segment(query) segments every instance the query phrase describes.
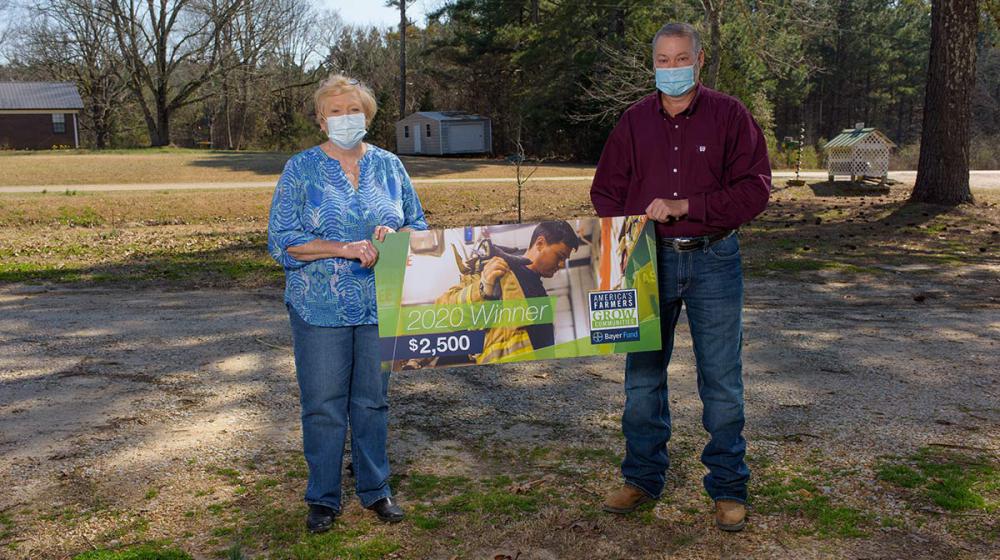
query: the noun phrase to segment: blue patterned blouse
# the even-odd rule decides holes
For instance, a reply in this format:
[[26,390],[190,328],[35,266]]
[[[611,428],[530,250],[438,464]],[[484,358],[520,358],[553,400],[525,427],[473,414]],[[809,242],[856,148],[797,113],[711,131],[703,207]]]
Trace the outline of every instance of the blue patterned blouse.
[[372,239],[376,225],[385,225],[397,230],[406,227],[416,230],[427,230],[422,208],[408,175],[399,159],[387,151],[369,144],[359,163],[359,185],[356,190],[348,180],[338,161],[328,156],[317,146],[294,155],[287,162],[273,194],[268,229],[268,247],[270,255],[284,267],[286,275],[285,301],[307,322],[313,325],[332,327],[377,324],[374,272],[361,266],[358,261],[341,258],[326,258],[309,262],[297,260],[287,253],[287,248],[318,239],[346,242]]

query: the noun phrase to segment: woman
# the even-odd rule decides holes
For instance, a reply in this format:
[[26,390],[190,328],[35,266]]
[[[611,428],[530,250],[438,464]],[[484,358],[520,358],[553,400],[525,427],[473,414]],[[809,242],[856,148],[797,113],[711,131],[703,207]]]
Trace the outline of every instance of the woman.
[[310,532],[328,531],[341,509],[341,472],[346,432],[349,425],[357,494],[363,506],[375,512],[382,521],[399,522],[405,513],[392,499],[386,448],[388,374],[380,371],[374,274],[372,269],[379,255],[369,239],[383,240],[388,232],[427,229],[422,208],[401,161],[392,153],[361,141],[377,110],[375,98],[365,85],[341,75],[334,75],[321,84],[314,96],[316,119],[330,140],[293,156],[287,163],[273,195],[268,231],[269,252],[286,270],[285,302],[289,312],[302,411],[303,447],[310,474],[304,500],[310,505],[306,525]]

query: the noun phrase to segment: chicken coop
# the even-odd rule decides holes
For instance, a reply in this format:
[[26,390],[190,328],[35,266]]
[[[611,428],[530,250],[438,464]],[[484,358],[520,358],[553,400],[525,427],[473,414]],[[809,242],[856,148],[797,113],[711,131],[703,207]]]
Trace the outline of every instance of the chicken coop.
[[846,129],[823,146],[826,155],[829,181],[833,181],[836,176],[850,176],[852,181],[862,181],[868,179],[876,179],[883,183],[887,180],[891,150],[897,146],[886,136],[875,128],[865,128],[861,122],[852,129]]

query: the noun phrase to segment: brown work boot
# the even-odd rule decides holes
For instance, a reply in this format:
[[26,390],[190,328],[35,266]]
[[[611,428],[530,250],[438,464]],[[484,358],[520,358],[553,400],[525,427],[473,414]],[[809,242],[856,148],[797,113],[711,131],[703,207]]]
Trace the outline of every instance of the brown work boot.
[[628,484],[623,484],[622,487],[616,490],[606,497],[602,509],[607,512],[619,514],[624,514],[632,512],[640,505],[655,500],[635,486]]
[[724,531],[737,532],[742,530],[746,524],[746,509],[745,505],[739,502],[731,500],[719,500],[715,502],[715,519],[717,527]]

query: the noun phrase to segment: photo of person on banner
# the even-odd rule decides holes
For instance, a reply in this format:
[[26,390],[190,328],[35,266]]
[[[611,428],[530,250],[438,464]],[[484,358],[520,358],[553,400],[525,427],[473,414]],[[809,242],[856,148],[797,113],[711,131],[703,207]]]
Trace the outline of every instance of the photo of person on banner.
[[[436,304],[472,303],[491,300],[523,300],[529,298],[544,297],[549,295],[541,279],[551,278],[565,266],[572,253],[580,247],[580,240],[573,228],[565,221],[549,221],[538,224],[532,233],[528,249],[520,256],[517,251],[499,246],[487,240],[488,254],[475,257],[464,263],[461,283],[453,286],[435,300]],[[475,361],[480,364],[493,362],[553,345],[555,340],[553,324],[537,324],[517,327],[499,326],[492,328],[486,333],[483,351]]]

